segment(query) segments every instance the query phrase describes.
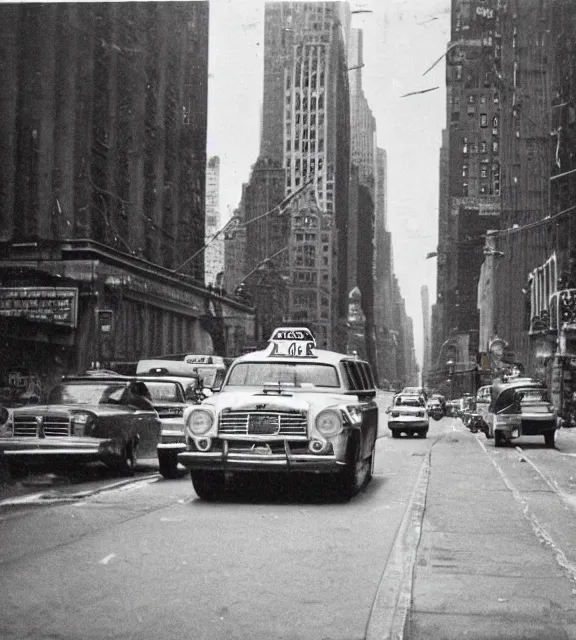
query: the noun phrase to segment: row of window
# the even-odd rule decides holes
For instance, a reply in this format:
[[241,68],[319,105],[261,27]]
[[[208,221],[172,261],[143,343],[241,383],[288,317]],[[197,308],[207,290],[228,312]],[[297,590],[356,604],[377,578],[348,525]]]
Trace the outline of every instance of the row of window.
[[320,153],[324,152],[324,139],[314,140],[302,140],[296,138],[293,145],[291,139],[287,139],[285,147],[286,152],[297,151],[301,151],[304,153]]
[[[486,153],[488,152],[488,143],[485,141],[481,141],[479,145],[475,143],[470,143],[464,138],[462,153],[465,154]],[[492,153],[499,153],[499,144],[497,140],[492,140],[491,147]]]

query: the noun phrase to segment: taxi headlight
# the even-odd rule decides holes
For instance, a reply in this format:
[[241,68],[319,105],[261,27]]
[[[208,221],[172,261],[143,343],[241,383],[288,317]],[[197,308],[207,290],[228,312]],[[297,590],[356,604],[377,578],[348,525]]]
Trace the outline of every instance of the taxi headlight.
[[213,417],[211,413],[204,410],[198,409],[190,413],[187,418],[187,429],[192,436],[197,436],[206,434],[211,428],[213,424]]
[[87,413],[78,413],[73,415],[71,419],[72,429],[72,435],[78,436],[82,436],[89,435],[93,423],[93,419],[91,415]]
[[333,410],[325,410],[320,412],[316,418],[316,427],[319,433],[324,437],[329,438],[338,435],[342,430],[343,426],[341,417],[339,413]]

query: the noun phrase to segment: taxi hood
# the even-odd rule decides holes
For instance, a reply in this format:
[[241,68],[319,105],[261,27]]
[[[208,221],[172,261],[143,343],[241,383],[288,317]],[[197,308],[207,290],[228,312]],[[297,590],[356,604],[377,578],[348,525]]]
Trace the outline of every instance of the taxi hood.
[[294,393],[286,391],[280,394],[265,393],[260,389],[255,388],[248,392],[221,392],[205,400],[202,404],[212,406],[218,413],[225,409],[233,411],[241,410],[246,411],[279,411],[283,412],[296,411],[308,412],[311,407],[317,406],[332,406],[340,404],[353,404],[358,401],[356,397],[342,394],[312,393],[308,392],[304,394],[299,392]]

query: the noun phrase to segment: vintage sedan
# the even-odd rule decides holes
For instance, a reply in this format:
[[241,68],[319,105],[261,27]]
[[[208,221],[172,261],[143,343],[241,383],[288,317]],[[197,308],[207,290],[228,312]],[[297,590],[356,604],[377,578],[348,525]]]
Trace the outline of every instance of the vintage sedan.
[[106,377],[87,376],[65,380],[50,391],[46,404],[25,407],[14,409],[10,417],[8,428],[9,436],[0,439],[0,447],[13,475],[20,475],[26,471],[28,465],[43,463],[77,463],[102,461],[125,475],[133,475],[138,457],[155,457],[161,430],[161,423],[157,412],[152,405],[146,384],[129,377]]
[[557,434],[560,423],[558,416],[550,401],[547,388],[542,382],[527,378],[519,378],[504,382],[495,382],[491,388],[491,400],[488,410],[488,438],[494,438],[495,447],[502,447],[509,441],[524,436],[543,436],[546,447],[554,448]]
[[378,421],[375,385],[369,364],[353,356],[317,349],[311,332],[304,328],[279,328],[274,331],[268,348],[241,356],[232,363],[220,392],[187,410],[185,415],[187,450],[178,455],[179,462],[190,470],[194,489],[200,498],[211,500],[221,495],[228,479],[235,475],[257,472],[331,474],[340,493],[346,498],[354,496],[372,476]]
[[425,399],[420,395],[399,395],[394,397],[393,405],[385,410],[388,415],[388,427],[390,430],[393,438],[399,438],[403,432],[408,436],[416,435],[426,437],[429,429],[429,418]]

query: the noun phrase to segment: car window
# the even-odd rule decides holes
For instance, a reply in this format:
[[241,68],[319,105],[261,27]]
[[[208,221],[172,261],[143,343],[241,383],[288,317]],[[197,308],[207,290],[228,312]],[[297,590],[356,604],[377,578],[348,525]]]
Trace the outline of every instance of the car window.
[[357,391],[367,388],[363,385],[365,384],[357,362],[351,361],[343,361],[343,367],[346,372],[349,384],[348,385],[350,390]]
[[149,391],[153,403],[166,402],[183,402],[183,396],[180,387],[176,383],[164,382],[156,382],[146,381],[146,385]]
[[419,398],[405,397],[400,396],[395,399],[395,406],[401,406],[422,407],[426,405],[423,400]]
[[122,383],[96,383],[92,384],[88,383],[86,384],[65,384],[54,387],[50,392],[48,398],[48,404],[101,404],[111,402],[119,403],[126,388],[126,384]]
[[297,387],[309,385],[320,387],[338,388],[340,385],[336,368],[330,365],[306,363],[271,362],[243,362],[233,366],[226,386],[261,386],[267,383],[274,383],[278,382],[292,384]]

